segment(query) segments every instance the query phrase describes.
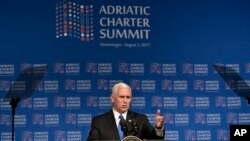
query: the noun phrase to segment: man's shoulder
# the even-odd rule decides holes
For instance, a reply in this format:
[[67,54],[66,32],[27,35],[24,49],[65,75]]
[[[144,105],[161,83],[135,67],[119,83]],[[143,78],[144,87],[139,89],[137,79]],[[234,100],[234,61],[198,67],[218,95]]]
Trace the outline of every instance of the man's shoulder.
[[102,113],[98,115],[97,115],[94,117],[93,118],[94,120],[106,118],[110,116],[111,113],[112,115],[112,111],[107,111],[109,112]]
[[127,113],[131,115],[129,116],[140,118],[146,118],[148,117],[144,114],[132,111],[130,111]]
[[[113,112],[111,111],[107,111],[109,112],[102,113],[94,117],[93,116],[93,120],[98,120],[105,119],[113,117]],[[129,117],[139,119],[137,118],[142,119],[144,119],[148,117],[144,114],[138,112],[132,111],[128,111],[128,115]]]

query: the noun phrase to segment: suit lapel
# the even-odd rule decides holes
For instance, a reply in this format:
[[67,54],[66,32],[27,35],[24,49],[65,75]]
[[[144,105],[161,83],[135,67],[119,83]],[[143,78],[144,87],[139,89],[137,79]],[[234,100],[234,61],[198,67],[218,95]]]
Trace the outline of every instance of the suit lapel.
[[108,119],[107,120],[109,126],[110,124],[109,128],[110,126],[110,130],[112,133],[111,134],[113,135],[115,140],[120,140],[120,139],[117,127],[115,120],[114,115],[112,111],[110,111],[108,115]]
[[129,110],[127,114],[126,120],[127,124],[129,121],[130,123],[133,118],[133,115]]

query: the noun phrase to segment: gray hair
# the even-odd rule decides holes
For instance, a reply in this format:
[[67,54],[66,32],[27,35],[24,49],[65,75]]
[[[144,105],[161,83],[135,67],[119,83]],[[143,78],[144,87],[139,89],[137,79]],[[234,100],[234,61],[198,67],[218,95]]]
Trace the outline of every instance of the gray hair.
[[121,88],[126,88],[130,90],[131,91],[132,91],[130,86],[125,83],[121,82],[118,83],[114,85],[113,84],[112,91],[112,95],[117,94],[118,89]]

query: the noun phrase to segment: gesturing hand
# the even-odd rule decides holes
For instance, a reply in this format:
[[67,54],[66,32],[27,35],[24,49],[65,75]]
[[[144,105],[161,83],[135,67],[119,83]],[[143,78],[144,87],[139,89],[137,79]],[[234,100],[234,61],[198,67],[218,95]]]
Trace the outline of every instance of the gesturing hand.
[[159,129],[162,129],[163,127],[164,121],[164,117],[160,115],[160,110],[158,109],[156,113],[155,120],[155,127]]

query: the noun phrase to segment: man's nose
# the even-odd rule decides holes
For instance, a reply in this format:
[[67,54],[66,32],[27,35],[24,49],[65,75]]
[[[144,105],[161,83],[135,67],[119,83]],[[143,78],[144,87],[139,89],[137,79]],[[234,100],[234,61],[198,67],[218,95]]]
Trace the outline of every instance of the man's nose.
[[127,102],[129,100],[126,98],[124,98],[124,102]]

